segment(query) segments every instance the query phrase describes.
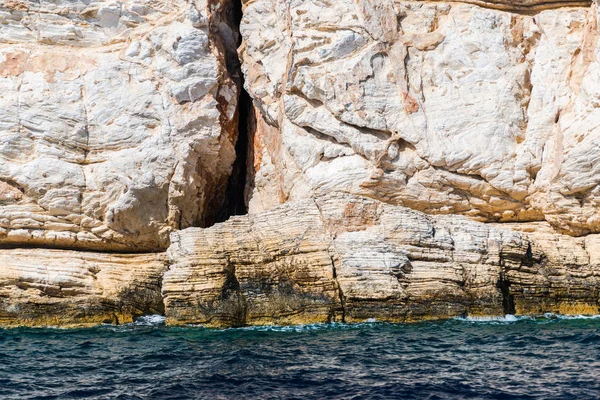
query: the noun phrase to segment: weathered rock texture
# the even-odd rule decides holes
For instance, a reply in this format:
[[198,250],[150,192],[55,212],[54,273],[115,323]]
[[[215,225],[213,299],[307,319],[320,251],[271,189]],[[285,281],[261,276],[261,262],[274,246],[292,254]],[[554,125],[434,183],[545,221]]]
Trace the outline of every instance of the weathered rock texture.
[[518,222],[547,221],[558,231],[576,236],[600,231],[599,147],[600,49],[598,42],[598,7],[585,2],[503,1],[440,2],[384,0],[377,1],[257,0],[247,2],[241,27],[244,43],[241,53],[247,89],[255,100],[258,118],[254,148],[255,189],[250,202],[251,213],[267,209],[279,203],[339,191],[362,195],[433,214],[461,214],[485,222]]
[[[0,1],[0,325],[81,325],[129,321],[145,313],[166,313],[168,323],[224,326],[370,320],[407,321],[465,315],[538,314],[547,312],[598,314],[600,287],[600,34],[598,5],[584,0],[469,0],[454,2],[379,0],[245,0],[238,59],[236,13],[233,0],[69,1]],[[251,105],[241,96],[240,60]],[[212,225],[248,207],[250,214]],[[239,124],[238,152],[249,142],[248,154],[235,155]],[[23,249],[19,247],[55,247],[63,250]],[[247,176],[236,174],[248,163]]]
[[235,53],[232,61],[227,49],[235,49],[235,34],[229,27],[228,2],[215,0],[177,1],[11,1],[0,2],[0,244],[48,246],[108,250],[151,251],[167,249],[170,230],[214,223],[235,156],[234,145],[237,135],[236,114],[238,87],[227,67],[235,73]]
[[341,312],[331,256],[329,252],[330,240],[318,210],[312,200],[296,204],[289,204],[274,212],[253,216],[232,217],[229,221],[204,230],[192,228],[172,234],[172,244],[168,251],[170,267],[163,282],[163,290],[169,323],[206,323],[214,325],[242,325],[248,323],[292,323],[316,321],[325,321]]
[[495,227],[456,216],[429,216],[420,212],[362,197],[335,195],[317,199],[292,202],[257,215],[238,217],[208,229],[189,229],[174,233],[168,254],[170,265],[163,282],[167,321],[172,324],[195,323],[213,326],[307,323],[335,321],[357,322],[372,319],[395,322],[466,315],[540,314],[546,312],[569,313],[597,313],[600,287],[600,236],[592,235],[580,239],[549,232],[523,233]]
[[548,312],[563,314],[580,314],[593,315],[599,313],[600,291],[600,235],[590,235],[580,238],[556,234],[547,223],[524,225],[500,225],[503,229],[510,228],[521,232],[530,241],[523,262],[516,268],[509,268],[506,272],[504,278],[509,288],[505,289],[512,296],[513,306],[509,312],[524,315],[537,315]]
[[132,255],[37,249],[23,249],[7,250],[0,250],[0,325],[9,326],[67,326],[96,325],[102,323],[118,323],[130,322],[142,315],[163,313],[164,309],[160,291],[162,276],[166,268],[164,256],[160,254]]

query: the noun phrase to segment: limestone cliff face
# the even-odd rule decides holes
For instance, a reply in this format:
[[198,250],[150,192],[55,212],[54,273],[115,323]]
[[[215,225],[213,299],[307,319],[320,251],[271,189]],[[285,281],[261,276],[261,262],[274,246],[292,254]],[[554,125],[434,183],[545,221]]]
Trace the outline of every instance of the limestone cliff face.
[[[165,313],[168,323],[225,326],[368,320],[403,321],[471,315],[563,313],[598,314],[600,294],[600,146],[600,49],[597,4],[583,0],[467,0],[458,2],[379,0],[245,0],[238,37],[238,7],[233,0],[49,1],[0,0],[0,325],[81,325],[128,322],[146,313]],[[250,213],[213,224],[240,210],[245,199]],[[244,103],[241,71],[252,104]]]
[[167,268],[162,254],[116,254],[40,249],[2,249],[0,253],[0,326],[86,326],[104,323],[127,323],[142,315],[164,313],[164,307],[160,292],[162,276]]
[[338,191],[362,195],[433,214],[462,214],[484,222],[547,221],[558,231],[575,236],[600,232],[598,156],[597,143],[600,137],[598,108],[599,84],[598,6],[579,2],[503,1],[434,2],[385,0],[335,1],[254,0],[246,4],[241,30],[245,41],[241,53],[247,89],[254,98],[259,118],[255,141],[255,188],[250,204],[252,211],[267,209],[278,203]]
[[505,229],[455,216],[429,216],[420,212],[363,197],[343,195],[329,195],[321,198],[291,202],[260,214],[233,218],[210,229],[189,229],[172,234],[173,243],[168,252],[170,267],[165,275],[162,288],[168,322],[174,324],[192,323],[213,326],[224,326],[328,322],[333,321],[362,322],[372,319],[395,322],[470,315],[539,314],[547,312],[597,314],[600,283],[600,235],[593,235],[580,239],[554,233],[551,229],[535,229],[533,233]]
[[211,223],[215,219],[214,210],[222,198],[235,156],[234,145],[237,135],[236,113],[238,86],[228,71],[226,46],[235,41],[234,33],[229,27],[226,7],[217,0],[179,1],[11,1],[0,2],[0,245],[28,245],[110,250],[143,251],[166,249],[170,230]]

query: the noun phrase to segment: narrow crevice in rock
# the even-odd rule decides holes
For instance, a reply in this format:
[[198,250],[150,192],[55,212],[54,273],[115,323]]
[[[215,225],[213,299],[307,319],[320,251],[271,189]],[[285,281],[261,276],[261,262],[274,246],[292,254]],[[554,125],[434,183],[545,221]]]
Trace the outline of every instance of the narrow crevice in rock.
[[243,16],[241,0],[233,0],[228,11],[231,26],[237,41],[233,49],[228,46],[227,62],[230,73],[239,85],[237,137],[235,147],[236,158],[232,168],[232,172],[228,181],[224,203],[216,222],[222,222],[235,215],[247,215],[248,207],[249,188],[251,185],[251,174],[253,162],[253,127],[254,110],[252,99],[244,87],[244,79],[241,69],[241,62],[237,53],[237,49],[241,44],[242,40],[239,31],[239,27]]
[[236,276],[236,271],[235,266],[229,260],[226,270],[226,280],[224,283],[221,295],[225,305],[224,309],[226,318],[229,319],[228,324],[233,327],[241,327],[247,325],[247,312],[248,314],[246,300],[241,292],[239,282]]
[[236,215],[244,215],[248,212],[246,197],[246,187],[248,183],[249,171],[252,164],[250,149],[250,132],[249,125],[250,115],[253,111],[252,100],[246,91],[242,87],[238,103],[238,113],[239,117],[238,128],[238,136],[235,148],[236,152],[236,157],[229,180],[226,192],[226,203],[219,222],[225,221],[230,217]]
[[506,315],[510,314],[513,315],[516,313],[514,301],[514,295],[511,294],[510,288],[511,284],[504,273],[501,273],[497,284],[498,289],[501,291],[503,297],[502,302],[504,313]]
[[163,288],[164,280],[166,272],[170,269],[172,263],[168,260],[164,260],[164,268],[162,272],[158,278],[154,282],[154,294],[157,294],[154,298],[153,308],[147,308],[143,310],[142,316],[148,315],[152,315],[156,314],[161,316],[166,317],[166,309],[165,298],[163,294]]
[[331,257],[331,262],[333,273],[333,278],[337,286],[337,289],[340,303],[341,307],[341,322],[344,323],[346,322],[346,310],[345,297],[340,284],[337,276],[337,272],[334,259],[332,255]]
[[[505,252],[501,251],[500,256],[500,264],[501,270],[498,277],[498,281],[496,283],[496,287],[500,292],[502,296],[502,306],[504,315],[512,315],[516,314],[514,296],[511,292],[510,287],[511,287],[511,283],[507,276],[507,272],[510,267],[507,264],[507,258],[510,264],[510,254]],[[527,254],[525,256],[526,259],[530,256],[531,248],[531,244],[528,244]]]
[[[339,303],[339,307],[336,306],[331,308],[328,320],[331,322],[336,322],[337,312],[341,309],[341,322],[344,323],[346,322],[346,298],[344,294],[340,283],[338,277],[336,265],[335,261],[334,240],[335,235],[334,233],[330,240],[330,247],[328,251],[331,264],[333,281],[334,280],[337,291]],[[313,199],[315,206],[319,212],[320,218],[322,222],[326,232],[329,234],[327,227],[328,226],[327,221],[323,214],[323,211],[320,206],[317,200]]]

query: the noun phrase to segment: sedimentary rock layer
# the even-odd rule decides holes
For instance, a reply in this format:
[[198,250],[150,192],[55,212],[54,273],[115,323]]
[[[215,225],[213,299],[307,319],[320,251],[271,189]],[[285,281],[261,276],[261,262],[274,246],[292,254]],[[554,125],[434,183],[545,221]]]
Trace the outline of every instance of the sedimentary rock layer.
[[246,77],[246,88],[255,101],[258,119],[254,142],[254,189],[249,208],[254,213],[286,201],[317,196],[336,190],[362,195],[433,214],[462,214],[487,223],[547,221],[558,231],[577,236],[600,231],[598,153],[600,115],[597,107],[599,92],[598,8],[594,3],[526,1],[436,2],[385,0],[379,1],[255,0],[246,4],[241,30],[245,41],[240,52]]
[[517,267],[509,268],[505,274],[505,281],[510,287],[505,289],[509,294],[512,305],[511,313],[526,315],[530,314],[537,315],[547,312],[566,314],[581,314],[594,315],[599,313],[600,291],[600,235],[590,235],[579,238],[556,234],[547,223],[524,225],[518,224],[501,225],[500,228],[509,228],[522,233],[530,243],[524,261]]
[[[538,12],[555,8],[576,7],[586,7],[592,5],[592,0],[461,0],[457,2],[471,4],[486,8],[515,12]],[[438,1],[436,0],[428,0],[431,1]]]
[[[471,315],[562,313],[598,313],[600,278],[600,145],[600,52],[597,4],[586,1],[501,0],[452,2],[381,0],[245,0],[240,54],[247,90],[253,102],[247,120],[239,121],[240,81],[234,3],[228,0],[164,1],[0,1],[0,325],[83,325],[127,322],[146,313],[166,313],[168,323],[224,326],[370,320],[403,321]],[[248,131],[249,153],[238,159],[237,170],[249,163],[249,174],[231,177],[239,123]],[[245,207],[245,199],[251,214],[208,227]],[[20,249],[35,246],[82,250]]]
[[169,231],[190,226],[204,226],[215,221],[235,156],[234,145],[237,135],[236,107],[239,89],[235,79],[235,34],[229,26],[230,2],[214,0],[184,1],[126,1],[0,1],[0,244],[129,251],[153,251],[167,249]]
[[170,266],[163,281],[163,293],[168,324],[194,323],[215,326],[278,324],[338,321],[357,322],[373,319],[396,322],[467,315],[540,314],[546,312],[581,313],[597,313],[600,270],[598,238],[595,234],[581,239],[554,233],[548,225],[528,233],[514,231],[472,221],[461,216],[429,216],[420,212],[362,197],[335,195],[311,200],[299,200],[256,215],[237,217],[208,229],[188,229],[174,233],[168,254]]
[[279,323],[286,324],[340,319],[342,311],[329,248],[330,239],[318,210],[312,200],[283,206],[274,213],[266,213],[262,215],[233,217],[228,221],[208,229],[191,228],[173,233],[171,238],[172,244],[168,251],[169,269],[164,278],[163,287],[168,323],[199,323],[220,326]]
[[131,322],[139,316],[149,314],[160,314],[164,312],[160,289],[162,277],[166,266],[163,254],[132,255],[38,249],[1,249],[0,254],[0,326],[75,326],[96,325],[102,323],[122,323]]
[[600,285],[600,234],[578,238],[555,233],[548,224],[483,224],[461,216],[434,216],[360,196],[336,195],[291,202],[259,214],[236,217],[208,229],[190,228],[172,233],[172,244],[166,254],[117,254],[38,249],[2,249],[0,253],[0,325],[71,326],[129,322],[144,314],[166,314],[168,325],[195,324],[221,327],[252,325],[313,323],[334,321],[357,322],[372,320],[397,322],[464,316],[516,314],[535,315],[551,312],[567,314],[595,314],[599,311]]

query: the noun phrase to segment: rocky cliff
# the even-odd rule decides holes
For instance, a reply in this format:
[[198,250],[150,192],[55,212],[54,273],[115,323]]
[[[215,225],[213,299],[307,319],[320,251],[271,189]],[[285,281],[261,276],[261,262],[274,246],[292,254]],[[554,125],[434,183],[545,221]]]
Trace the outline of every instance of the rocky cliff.
[[255,140],[255,189],[250,202],[252,211],[267,208],[274,203],[337,191],[359,194],[433,214],[461,214],[483,222],[549,222],[557,231],[575,236],[599,232],[597,161],[598,121],[598,17],[596,5],[576,7],[570,2],[477,2],[339,1],[334,2],[258,0],[247,3],[241,28],[245,40],[241,51],[248,90],[255,100],[259,120]]
[[336,194],[318,198],[291,202],[260,214],[238,217],[208,229],[189,229],[173,234],[168,256],[170,267],[164,276],[162,289],[168,323],[177,324],[190,323],[223,326],[328,322],[333,321],[360,322],[372,319],[397,322],[468,315],[541,314],[546,312],[597,314],[600,285],[600,236],[594,235],[579,239],[554,233],[547,225],[532,228],[532,233],[502,229],[457,216],[431,216],[406,208],[363,197]]
[[194,5],[183,1],[135,1],[4,1],[0,9],[0,158],[0,245],[25,245],[121,251],[159,251],[168,248],[170,231],[191,226],[204,226],[214,222],[235,157],[234,144],[237,137],[236,114],[239,84],[228,68],[226,46],[235,46],[235,33],[229,28],[226,12],[217,2],[197,1]]
[[466,315],[537,314],[546,312],[598,314],[600,291],[600,146],[600,79],[598,9],[595,2],[518,0],[471,1],[323,0],[40,1],[12,0],[0,4],[0,325],[77,325],[126,322],[148,313],[166,314],[168,323],[222,326],[368,320],[405,321]]

